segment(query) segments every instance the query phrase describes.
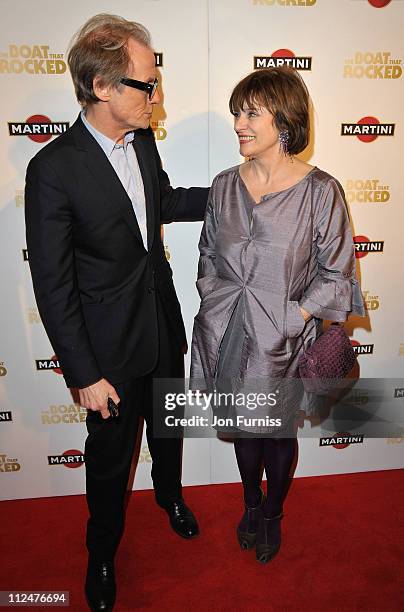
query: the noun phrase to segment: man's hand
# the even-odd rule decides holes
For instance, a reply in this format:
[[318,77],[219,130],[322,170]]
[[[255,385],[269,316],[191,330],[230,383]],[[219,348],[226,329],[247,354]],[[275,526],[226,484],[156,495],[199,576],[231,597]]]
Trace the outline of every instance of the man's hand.
[[108,410],[107,403],[109,396],[117,405],[121,401],[115,389],[106,379],[102,378],[101,380],[85,388],[79,389],[79,393],[80,405],[90,410],[96,411],[100,411],[103,419],[107,419],[110,415]]

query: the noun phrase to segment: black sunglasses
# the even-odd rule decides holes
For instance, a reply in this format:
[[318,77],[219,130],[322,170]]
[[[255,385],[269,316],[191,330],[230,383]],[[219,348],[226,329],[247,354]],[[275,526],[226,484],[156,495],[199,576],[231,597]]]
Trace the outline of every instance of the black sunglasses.
[[149,100],[152,99],[158,86],[158,80],[156,77],[153,82],[149,83],[144,82],[129,78],[123,77],[125,78],[121,78],[120,83],[130,87],[144,91],[148,93]]

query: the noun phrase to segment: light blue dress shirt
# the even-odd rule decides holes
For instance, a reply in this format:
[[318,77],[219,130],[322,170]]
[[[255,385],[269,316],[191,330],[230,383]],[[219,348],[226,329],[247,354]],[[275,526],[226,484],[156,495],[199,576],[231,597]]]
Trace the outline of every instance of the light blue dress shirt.
[[103,150],[115,171],[121,182],[132,203],[133,209],[137,219],[145,249],[148,250],[147,235],[147,229],[146,206],[143,182],[135,150],[132,144],[134,137],[134,133],[130,132],[125,135],[123,144],[118,144],[114,141],[97,130],[86,119],[84,111],[81,111],[81,118],[85,126],[96,140]]

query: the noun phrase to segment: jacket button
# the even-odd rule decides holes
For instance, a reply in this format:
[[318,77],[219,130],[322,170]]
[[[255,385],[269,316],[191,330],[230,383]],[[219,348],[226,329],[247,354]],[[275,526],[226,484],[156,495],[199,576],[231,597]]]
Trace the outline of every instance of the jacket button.
[[150,294],[154,292],[154,287],[150,286],[148,287],[148,291]]

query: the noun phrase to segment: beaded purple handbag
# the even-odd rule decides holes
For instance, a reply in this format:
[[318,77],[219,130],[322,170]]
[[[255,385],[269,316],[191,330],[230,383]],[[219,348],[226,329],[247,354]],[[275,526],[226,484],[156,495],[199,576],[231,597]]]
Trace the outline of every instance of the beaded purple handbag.
[[299,373],[306,391],[311,393],[320,394],[325,394],[333,388],[338,386],[338,381],[344,378],[352,369],[356,361],[356,357],[349,338],[343,326],[333,322],[319,337],[312,345],[303,352],[298,361]]
[[[302,380],[305,391],[319,395],[324,394],[339,386],[339,382],[351,371],[356,361],[356,357],[349,338],[343,326],[333,322],[308,348],[304,350],[298,361],[299,375]],[[313,237],[313,212],[311,203],[310,217],[311,221],[311,234]],[[306,286],[309,270],[308,263],[305,282]],[[312,257],[310,251],[309,262]]]

